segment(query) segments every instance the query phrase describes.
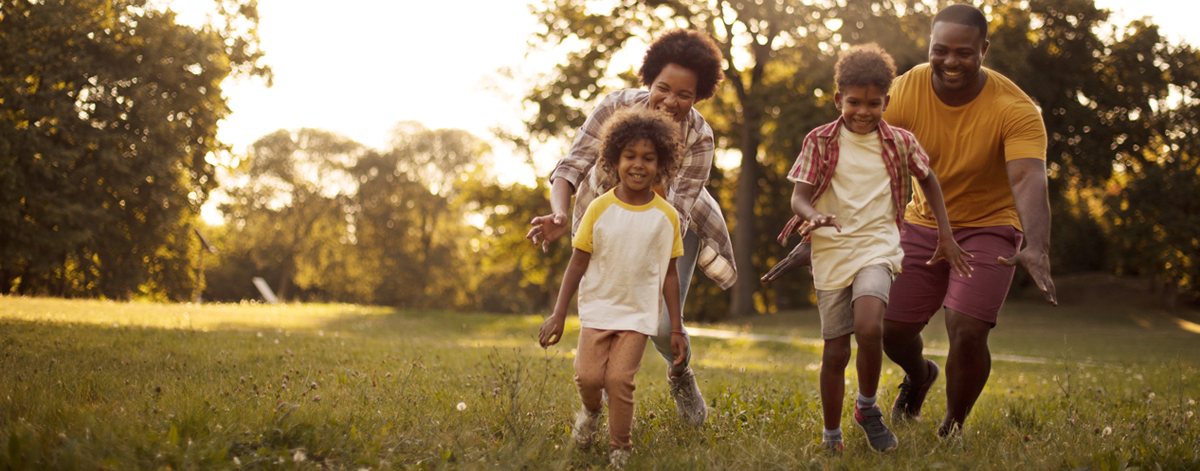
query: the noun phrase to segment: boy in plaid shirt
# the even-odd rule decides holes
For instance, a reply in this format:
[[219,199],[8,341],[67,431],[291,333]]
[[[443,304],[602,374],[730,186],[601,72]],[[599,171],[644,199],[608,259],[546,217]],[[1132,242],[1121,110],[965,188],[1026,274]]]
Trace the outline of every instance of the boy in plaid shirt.
[[856,364],[860,386],[852,418],[865,434],[870,448],[883,453],[899,445],[895,435],[885,426],[876,398],[882,359],[882,322],[893,277],[901,268],[900,230],[910,177],[915,178],[929,199],[938,224],[939,243],[929,265],[944,257],[959,276],[971,276],[965,257],[970,257],[953,239],[938,181],[929,168],[929,159],[912,134],[881,121],[896,68],[890,55],[876,44],[858,45],[841,53],[835,68],[836,104],[842,115],[835,121],[812,130],[804,140],[802,150],[787,177],[796,184],[791,203],[797,216],[788,223],[780,237],[782,243],[794,232],[811,239],[813,274],[825,343],[820,381],[824,421],[823,447],[836,454],[843,448],[840,424],[845,386],[843,374],[851,356],[851,333],[855,336],[859,349]]

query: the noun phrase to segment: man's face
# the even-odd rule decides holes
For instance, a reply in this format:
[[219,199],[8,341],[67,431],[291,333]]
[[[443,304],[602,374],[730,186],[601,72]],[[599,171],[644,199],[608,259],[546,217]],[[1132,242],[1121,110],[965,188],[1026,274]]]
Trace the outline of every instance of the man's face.
[[979,76],[985,54],[989,44],[976,27],[944,21],[933,24],[929,53],[929,60],[932,70],[935,90],[957,92],[979,83]]

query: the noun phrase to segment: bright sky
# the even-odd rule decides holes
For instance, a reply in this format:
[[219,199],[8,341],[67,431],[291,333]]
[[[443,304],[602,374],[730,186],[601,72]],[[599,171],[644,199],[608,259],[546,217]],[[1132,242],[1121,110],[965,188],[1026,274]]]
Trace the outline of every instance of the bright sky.
[[[524,0],[341,0],[334,9],[327,0],[258,0],[261,21],[259,34],[266,61],[275,71],[274,86],[268,89],[257,79],[225,84],[232,113],[220,126],[219,137],[241,155],[254,140],[278,129],[320,128],[337,132],[377,149],[386,146],[390,128],[399,121],[418,120],[430,128],[460,128],[493,143],[496,171],[504,181],[532,181],[534,173],[491,134],[490,127],[521,130],[521,83],[501,76],[497,71],[508,66],[526,77],[548,69],[545,56],[526,61],[526,43],[537,24]],[[1117,24],[1148,15],[1173,40],[1200,44],[1200,35],[1189,28],[1200,15],[1200,2],[1169,0],[1096,0],[1096,5],[1122,13]],[[213,7],[213,0],[158,0],[171,5],[184,23],[199,24]],[[221,218],[211,201],[204,211],[205,219],[217,223]],[[545,173],[556,156],[540,156],[538,173]]]

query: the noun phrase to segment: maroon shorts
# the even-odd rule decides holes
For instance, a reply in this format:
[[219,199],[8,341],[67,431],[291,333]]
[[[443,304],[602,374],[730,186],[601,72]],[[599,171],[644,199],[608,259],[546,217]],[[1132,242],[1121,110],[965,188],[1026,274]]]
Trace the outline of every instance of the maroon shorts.
[[1013,257],[1020,249],[1024,233],[1011,226],[997,226],[953,229],[954,238],[963,249],[975,257],[966,259],[973,269],[970,278],[955,276],[946,260],[940,260],[931,265],[925,265],[936,249],[937,230],[905,222],[901,243],[904,253],[902,268],[891,288],[885,319],[894,321],[912,323],[926,323],[943,306],[995,325],[998,313],[1010,288],[1015,268],[1001,265],[997,257]]

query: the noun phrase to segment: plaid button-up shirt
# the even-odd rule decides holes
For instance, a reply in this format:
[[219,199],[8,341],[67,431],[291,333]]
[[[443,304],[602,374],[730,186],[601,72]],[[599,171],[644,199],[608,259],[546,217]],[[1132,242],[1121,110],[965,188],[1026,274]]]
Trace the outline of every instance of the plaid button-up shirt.
[[[731,241],[720,206],[705,188],[713,162],[714,144],[713,131],[698,111],[693,108],[681,123],[684,151],[680,171],[665,189],[667,201],[673,205],[679,214],[681,228],[685,227],[696,234],[701,242],[697,262],[703,272],[723,289],[731,287],[737,278]],[[558,162],[549,179],[564,178],[573,185],[576,191],[576,199],[573,211],[572,233],[576,232],[582,217],[592,200],[609,189],[604,187],[596,165],[599,155],[601,129],[615,111],[633,106],[648,106],[649,94],[648,90],[628,89],[614,92],[606,96],[578,131],[567,156]]]
[[[896,209],[896,223],[901,229],[910,188],[911,176],[923,180],[929,173],[929,158],[912,133],[904,129],[891,127],[881,120],[878,127],[878,133],[882,146],[882,156],[890,178],[893,203]],[[840,153],[838,137],[842,121],[840,117],[834,121],[813,130],[805,138],[801,151],[788,175],[788,180],[811,183],[814,187],[811,199],[814,203],[827,190],[835,171]],[[798,216],[792,216],[777,239],[783,246],[791,235],[798,232],[806,222]],[[802,242],[807,242],[810,238],[806,235]]]

